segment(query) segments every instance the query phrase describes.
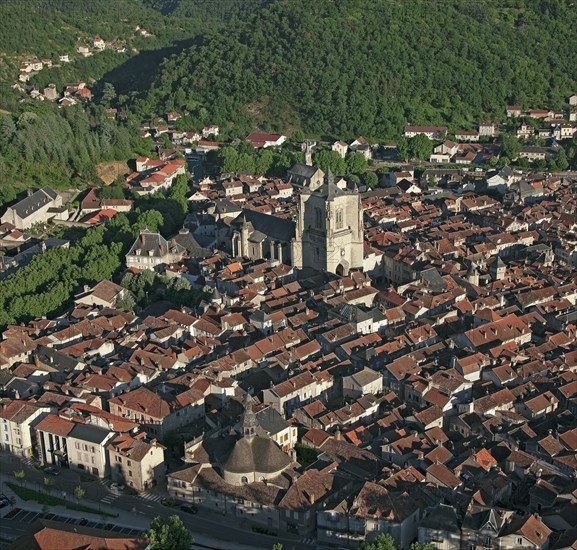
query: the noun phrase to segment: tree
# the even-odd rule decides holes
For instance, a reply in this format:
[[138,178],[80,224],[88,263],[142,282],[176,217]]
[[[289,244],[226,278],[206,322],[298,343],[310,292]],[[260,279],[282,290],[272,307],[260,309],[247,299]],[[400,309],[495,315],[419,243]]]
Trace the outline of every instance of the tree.
[[283,545],[280,543],[277,543],[273,544],[272,550],[283,550]]
[[359,546],[359,550],[397,550],[394,540],[391,535],[387,534],[386,535],[381,533],[372,543],[364,542]]
[[117,307],[127,312],[132,312],[136,304],[134,296],[130,291],[121,299],[117,302]]
[[542,171],[546,170],[547,166],[547,162],[543,159],[538,159],[540,160],[536,161],[535,166],[538,171]]
[[18,470],[14,471],[14,475],[17,480],[19,480],[20,485],[23,485],[24,480],[26,475],[24,470],[22,469],[20,470]]
[[139,212],[134,228],[138,230],[142,230],[147,229],[153,233],[157,233],[164,222],[164,219],[162,215],[159,211],[151,209],[143,212]]
[[103,187],[101,191],[100,195],[102,199],[124,199],[124,192],[122,187],[115,183],[108,186]]
[[503,140],[503,146],[504,154],[510,159],[516,159],[521,151],[521,144],[516,136],[510,135],[506,135]]
[[74,488],[74,497],[75,497],[77,501],[79,501],[84,498],[85,494],[85,490],[79,485]]
[[363,154],[359,153],[352,153],[347,159],[345,163],[346,167],[346,175],[360,175],[365,173],[367,169],[367,163],[366,159]]
[[103,86],[102,95],[102,103],[109,105],[117,96],[116,91],[112,83],[106,81]]
[[264,148],[259,152],[256,160],[255,169],[256,174],[261,175],[266,175],[272,167],[274,158],[274,153],[270,149]]
[[404,135],[397,141],[397,150],[399,158],[404,161],[408,161],[410,157],[410,146],[409,141]]
[[7,142],[11,141],[16,132],[16,125],[12,116],[8,115],[3,117],[0,121],[0,138],[4,139]]
[[145,534],[150,540],[149,550],[189,550],[194,541],[190,533],[183,524],[179,516],[173,515],[166,519],[158,516],[152,520],[150,530]]
[[48,477],[44,477],[43,480],[43,484],[47,492],[50,493],[54,485],[54,480]]
[[376,173],[371,171],[365,173],[362,179],[363,183],[368,187],[372,189],[378,185],[379,179]]
[[313,164],[317,166],[326,173],[329,167],[332,173],[336,175],[344,175],[346,171],[346,166],[345,161],[337,152],[324,149],[314,151],[313,156]]
[[217,155],[218,161],[220,165],[220,169],[222,173],[237,172],[238,152],[234,147],[228,146],[229,147],[224,147],[218,151]]
[[301,130],[296,130],[292,133],[291,140],[292,142],[297,143],[302,143],[304,140],[304,132]]
[[569,167],[569,163],[564,149],[561,149],[557,155],[556,160],[556,162],[557,166],[560,171],[564,171],[568,169]]
[[423,160],[428,160],[432,153],[433,147],[433,143],[428,137],[423,134],[419,134],[411,139],[410,137],[409,144],[409,153],[412,158]]

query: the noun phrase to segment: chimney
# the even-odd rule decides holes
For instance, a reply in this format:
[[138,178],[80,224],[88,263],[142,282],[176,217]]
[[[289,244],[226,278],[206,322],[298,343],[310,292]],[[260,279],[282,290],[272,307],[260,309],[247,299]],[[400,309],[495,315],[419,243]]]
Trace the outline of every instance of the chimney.
[[145,237],[144,233],[141,233],[140,238],[142,246],[143,245],[145,244]]

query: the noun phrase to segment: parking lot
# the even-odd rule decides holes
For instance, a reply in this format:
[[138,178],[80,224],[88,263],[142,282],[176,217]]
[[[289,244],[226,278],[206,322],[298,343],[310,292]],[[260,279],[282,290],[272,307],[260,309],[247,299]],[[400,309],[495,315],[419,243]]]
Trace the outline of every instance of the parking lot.
[[91,520],[84,518],[74,518],[50,513],[43,515],[42,513],[15,508],[6,515],[4,519],[30,524],[40,517],[44,519],[65,523],[107,530],[129,536],[137,536],[142,534],[142,530],[134,529],[129,527],[125,527],[106,522]]

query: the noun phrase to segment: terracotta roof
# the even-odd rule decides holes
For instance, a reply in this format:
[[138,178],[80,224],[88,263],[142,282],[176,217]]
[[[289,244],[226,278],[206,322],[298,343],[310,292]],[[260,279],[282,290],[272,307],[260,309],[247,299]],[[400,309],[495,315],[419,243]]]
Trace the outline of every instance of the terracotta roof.
[[36,430],[45,432],[64,437],[68,435],[76,425],[76,423],[62,418],[56,415],[49,415],[42,420],[36,427]]

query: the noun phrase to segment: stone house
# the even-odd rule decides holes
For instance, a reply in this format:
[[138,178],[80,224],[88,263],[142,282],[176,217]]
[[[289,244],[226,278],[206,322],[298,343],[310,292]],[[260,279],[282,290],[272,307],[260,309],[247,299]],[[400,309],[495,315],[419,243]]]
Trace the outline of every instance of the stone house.
[[0,403],[0,449],[19,456],[31,456],[35,442],[34,426],[38,423],[51,412],[51,408],[47,406],[38,405],[19,400],[2,400]]
[[30,191],[27,197],[7,209],[0,219],[0,223],[10,223],[19,229],[27,229],[39,223],[45,223],[54,218],[61,219],[67,219],[67,210],[65,214],[61,209],[63,203],[61,196],[49,187],[45,187],[34,192]]
[[135,241],[126,256],[126,262],[127,268],[134,268],[144,270],[157,270],[162,265],[180,262],[185,254],[185,249],[173,240],[169,242],[158,233],[153,233],[145,229]]
[[357,398],[367,394],[377,395],[382,392],[383,386],[383,375],[369,368],[363,368],[362,370],[352,375],[343,377],[343,393],[344,397],[348,397]]
[[124,483],[138,491],[143,491],[155,485],[162,480],[166,468],[164,464],[164,447],[154,439],[150,440],[142,433],[135,436],[127,434],[121,434],[110,440],[107,447],[112,479],[118,482]]
[[115,415],[136,421],[153,437],[161,438],[167,433],[182,427],[204,417],[205,413],[204,404],[204,396],[193,388],[177,395],[171,392],[157,393],[145,387],[141,387],[131,391],[109,399],[110,412]]

